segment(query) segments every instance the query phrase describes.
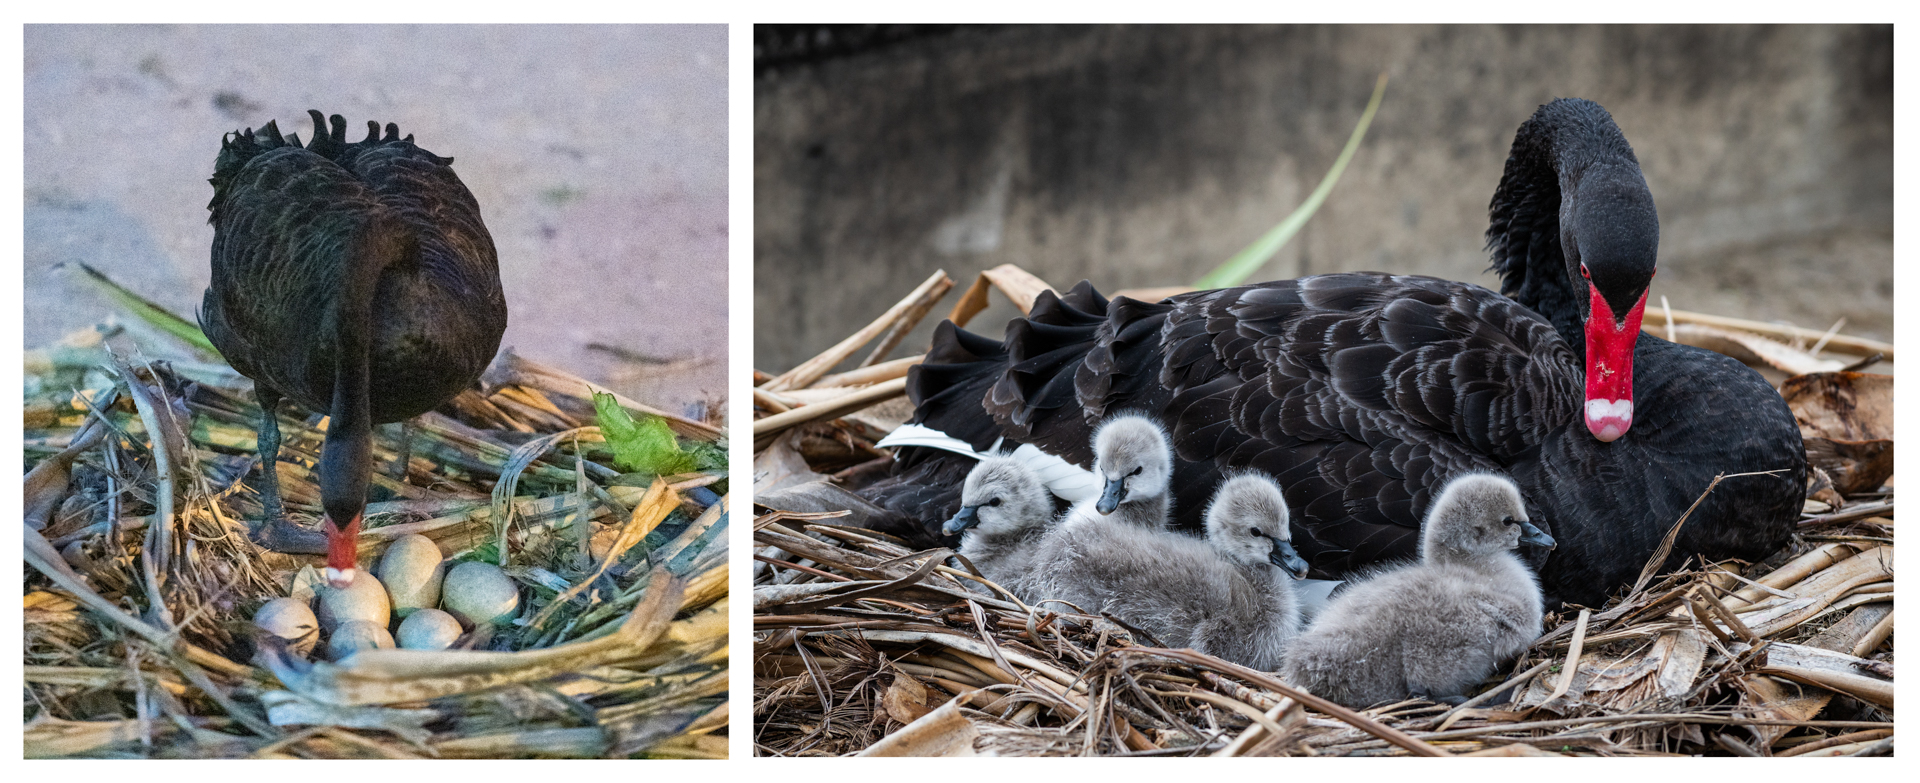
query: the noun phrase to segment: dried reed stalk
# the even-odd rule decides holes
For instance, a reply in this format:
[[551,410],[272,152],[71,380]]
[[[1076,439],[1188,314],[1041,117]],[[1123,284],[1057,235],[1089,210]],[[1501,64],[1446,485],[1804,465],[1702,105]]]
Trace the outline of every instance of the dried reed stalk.
[[[503,361],[492,393],[470,392],[412,425],[411,459],[396,468],[400,447],[386,430],[376,432],[374,485],[393,499],[369,503],[360,554],[369,565],[402,534],[424,533],[455,557],[503,560],[522,590],[526,623],[468,637],[469,651],[377,651],[343,662],[304,663],[256,636],[245,618],[317,559],[263,550],[248,533],[262,509],[245,479],[257,466],[253,428],[261,413],[243,387],[181,377],[170,362],[125,362],[114,377],[51,362],[25,452],[46,466],[29,485],[29,507],[42,509],[40,528],[28,527],[25,646],[29,722],[24,751],[31,757],[712,757],[725,755],[726,474],[622,475],[594,427],[585,383],[559,370],[521,361]],[[318,515],[315,470],[324,424],[283,407],[280,476],[288,515],[297,521]],[[505,552],[495,551],[495,519],[486,497],[506,478],[515,483]],[[712,444],[725,434],[711,424],[666,416],[681,436]],[[509,471],[507,463],[520,441],[569,431],[577,435],[547,441]],[[575,524],[596,555],[580,563]],[[32,444],[56,442],[72,446],[70,454]],[[142,346],[164,357],[166,346]]]

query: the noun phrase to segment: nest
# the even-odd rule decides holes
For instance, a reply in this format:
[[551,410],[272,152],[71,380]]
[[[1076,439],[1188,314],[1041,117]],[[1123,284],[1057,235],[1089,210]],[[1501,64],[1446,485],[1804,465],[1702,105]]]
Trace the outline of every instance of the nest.
[[[845,488],[882,475],[891,456],[871,444],[906,413],[871,406],[888,398],[882,350],[853,372],[822,375],[863,343],[852,338],[812,362],[764,381],[757,393],[755,492],[779,485],[809,506],[805,512],[757,506],[754,611],[754,744],[758,755],[1264,756],[1485,755],[1889,755],[1892,743],[1892,489],[1871,465],[1882,449],[1820,450],[1798,532],[1783,549],[1760,563],[1696,563],[1661,574],[1673,533],[1633,584],[1600,608],[1568,607],[1547,617],[1543,636],[1459,706],[1412,700],[1355,710],[1328,702],[1268,674],[1190,650],[1166,649],[1119,618],[1029,607],[945,549],[915,551],[858,523],[870,509]],[[1890,413],[1879,423],[1881,376],[1826,372],[1789,384],[1789,397],[1811,444],[1881,441],[1890,456]],[[990,288],[1024,303],[1045,284],[1005,266],[984,276],[955,310],[956,321],[979,311]],[[860,334],[903,332],[939,297],[928,284]],[[807,395],[810,385],[858,373],[867,383]],[[1777,340],[1763,345],[1792,362],[1818,353]],[[1826,394],[1794,396],[1814,379]]]
[[[726,757],[728,485],[724,468],[665,476],[617,471],[584,381],[507,354],[489,373],[486,392],[472,391],[412,423],[404,447],[396,428],[376,429],[375,474],[359,551],[365,567],[402,535],[425,534],[452,560],[478,560],[501,565],[520,593],[517,615],[499,627],[473,626],[447,651],[377,650],[310,664],[249,622],[256,608],[310,580],[321,558],[268,551],[249,537],[263,506],[244,480],[257,466],[254,425],[260,415],[243,377],[137,322],[78,334],[28,357],[26,443],[27,571],[23,586],[26,757],[514,758],[521,757]],[[282,407],[279,477],[288,516],[297,522],[320,518],[314,466],[323,436],[323,417]],[[710,423],[665,416],[681,446],[724,451],[723,433]],[[134,337],[134,350],[108,351],[105,340],[124,332]],[[635,414],[659,413],[631,400],[619,401]]]

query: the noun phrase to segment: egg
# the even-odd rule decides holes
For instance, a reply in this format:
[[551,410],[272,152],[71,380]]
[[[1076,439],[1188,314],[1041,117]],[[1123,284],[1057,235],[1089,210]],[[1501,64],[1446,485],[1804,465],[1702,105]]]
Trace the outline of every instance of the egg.
[[354,581],[347,587],[340,590],[326,585],[318,589],[318,618],[321,628],[331,632],[339,626],[350,621],[367,621],[384,628],[389,624],[391,608],[388,595],[383,585],[373,574],[362,571],[355,576]]
[[292,598],[282,597],[266,602],[254,614],[254,624],[267,632],[287,641],[289,649],[302,656],[309,655],[318,642],[318,621],[314,613],[305,602]]
[[404,619],[420,609],[435,607],[439,602],[444,571],[441,551],[432,540],[423,535],[413,534],[397,539],[390,544],[374,570],[390,597],[393,613]]
[[503,625],[510,621],[518,608],[519,598],[517,586],[500,568],[491,564],[470,561],[458,564],[446,575],[442,587],[442,608],[469,625],[489,624]]
[[337,661],[359,650],[372,649],[391,649],[395,646],[393,637],[383,626],[364,620],[355,620],[343,623],[332,631],[329,640],[328,649],[332,658]]
[[423,608],[415,611],[400,623],[396,636],[399,647],[406,649],[429,650],[444,650],[453,644],[462,633],[462,627],[454,616],[442,610],[431,608]]

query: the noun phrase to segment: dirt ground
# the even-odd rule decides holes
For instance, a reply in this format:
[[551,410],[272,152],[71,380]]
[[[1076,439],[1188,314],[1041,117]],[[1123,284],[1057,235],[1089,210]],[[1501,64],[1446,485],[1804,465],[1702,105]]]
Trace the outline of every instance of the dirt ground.
[[476,196],[499,252],[511,320],[502,346],[665,408],[697,415],[724,400],[727,312],[727,38],[725,26],[28,26],[25,32],[24,343],[31,348],[114,315],[114,308],[59,265],[83,262],[182,315],[193,316],[209,278],[208,177],[223,133],[275,121],[309,139],[308,108],[346,117],[351,131],[369,120],[395,123],[433,153],[456,158],[455,170]]

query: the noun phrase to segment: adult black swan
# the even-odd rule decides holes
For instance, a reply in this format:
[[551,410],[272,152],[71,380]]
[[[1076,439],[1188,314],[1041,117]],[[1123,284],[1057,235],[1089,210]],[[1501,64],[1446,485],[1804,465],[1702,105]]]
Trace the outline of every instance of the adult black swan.
[[[1163,421],[1176,446],[1174,527],[1197,532],[1206,501],[1225,469],[1254,468],[1276,477],[1294,511],[1294,542],[1318,578],[1337,579],[1355,568],[1416,555],[1420,521],[1440,488],[1455,475],[1479,470],[1511,476],[1525,494],[1529,515],[1561,545],[1554,552],[1528,551],[1550,600],[1596,605],[1635,576],[1667,531],[1718,473],[1779,472],[1727,480],[1694,511],[1680,533],[1670,565],[1689,555],[1759,559],[1783,544],[1803,498],[1807,465],[1799,433],[1786,404],[1760,375],[1731,358],[1638,333],[1659,237],[1656,213],[1636,159],[1610,115],[1591,101],[1567,99],[1544,105],[1519,130],[1490,209],[1489,245],[1504,294],[1444,279],[1371,273],[1334,274],[1178,295],[1156,303],[1103,298],[1084,282],[1061,297],[1047,293],[996,342],[942,323],[926,360],[909,377],[916,422],[986,450],[996,443],[1029,443],[1084,467],[1091,463],[1088,435],[1102,418],[1121,411],[1142,411]],[[952,510],[968,458],[930,448],[901,449],[894,475],[865,490],[868,497],[903,517],[902,532],[922,541]]]
[[[303,148],[297,136],[282,137],[275,123],[225,136],[212,179],[212,279],[200,312],[201,328],[234,368],[253,380],[263,414],[259,429],[265,521],[255,538],[274,550],[326,553],[328,581],[339,587],[351,583],[371,466],[371,425],[410,419],[442,404],[477,380],[497,350],[507,319],[494,246],[473,197],[450,167],[452,159],[436,156],[399,135],[396,125],[369,122],[365,140],[347,144],[343,117],[332,115],[330,131],[313,110],[314,136]],[[325,543],[283,519],[275,469],[280,437],[274,410],[287,397],[330,417],[319,463],[319,482],[326,519]]]

